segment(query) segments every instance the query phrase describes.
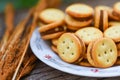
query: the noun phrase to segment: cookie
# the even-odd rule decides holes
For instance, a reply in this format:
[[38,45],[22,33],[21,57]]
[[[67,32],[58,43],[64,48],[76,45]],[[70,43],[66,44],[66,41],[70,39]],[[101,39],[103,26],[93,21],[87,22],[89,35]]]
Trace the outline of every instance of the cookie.
[[[63,11],[55,8],[49,8],[44,10],[39,14],[39,16],[40,20],[46,23],[50,23],[58,21],[63,21],[64,19],[65,14],[64,13]],[[59,17],[59,18],[58,19],[58,17]]]
[[114,15],[120,18],[120,2],[118,2],[114,4],[113,9],[113,15]]
[[39,31],[42,37],[42,39],[47,40],[57,38],[66,31],[66,27],[62,25],[64,23],[62,21],[59,21],[52,23],[39,27],[38,31]]
[[97,28],[93,27],[85,27],[87,28],[83,28],[76,31],[75,34],[83,40],[86,45],[87,45],[91,42],[103,37],[103,33]]
[[120,21],[120,19],[114,12],[112,8],[108,10],[109,20],[118,21]]
[[117,49],[119,49],[120,51],[120,42],[118,42],[117,44],[116,42]]
[[87,18],[85,17],[89,18],[87,17],[92,17],[94,12],[93,8],[90,6],[85,4],[77,3],[78,4],[73,4],[67,7],[65,11],[66,11],[66,13],[73,17],[78,18]]
[[118,54],[118,57],[120,57],[120,49],[117,50]]
[[87,59],[90,64],[95,67],[97,67],[97,66],[94,62],[93,58],[92,57],[92,47],[94,42],[92,42],[88,45],[87,50]]
[[84,59],[78,63],[80,66],[91,67],[92,66],[88,61],[87,59]]
[[114,26],[120,26],[120,22],[116,21],[110,21],[109,23],[109,27]]
[[95,8],[95,12],[94,21],[95,19],[94,23],[95,21],[94,25],[95,27],[100,29],[101,31],[105,31],[108,27],[108,14],[106,10],[99,8]]
[[115,42],[119,42],[120,40],[120,26],[113,26],[109,27],[109,28],[105,30],[104,35],[104,37],[110,38],[114,40]]
[[62,60],[69,63],[73,63],[77,61],[78,59],[79,61],[79,57],[80,59],[83,55],[83,48],[80,38],[79,38],[73,33],[66,33],[62,34],[58,40],[57,50],[59,55]]
[[[65,17],[65,21],[67,25],[73,27],[74,31],[76,28],[76,30],[83,27],[88,26],[92,23],[93,19],[87,20],[82,19],[82,20],[77,19],[70,17],[72,16],[66,15]],[[73,29],[69,27],[68,27],[68,29]]]
[[51,47],[52,51],[53,51],[58,55],[57,47],[53,45],[51,45]]
[[118,57],[116,63],[115,61],[115,65],[120,65],[120,57]]
[[98,41],[93,42],[91,47],[89,47],[89,52],[88,53],[89,55],[87,56],[90,56],[94,64],[93,67],[95,64],[95,67],[105,68],[113,66],[117,59],[117,55],[118,57],[117,52],[117,48],[114,41],[112,39],[108,38],[102,38],[100,39],[96,40]]
[[58,42],[58,38],[53,38],[55,39],[51,39],[52,44],[55,46],[57,46]]

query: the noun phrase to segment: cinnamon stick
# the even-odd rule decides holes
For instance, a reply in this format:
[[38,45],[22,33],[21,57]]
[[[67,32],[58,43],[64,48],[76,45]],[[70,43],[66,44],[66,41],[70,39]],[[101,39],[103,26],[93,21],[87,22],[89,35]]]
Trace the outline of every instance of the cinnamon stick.
[[6,29],[1,42],[0,47],[0,60],[1,58],[1,57],[4,53],[7,45],[7,41],[8,41],[10,37],[10,33],[11,35],[14,27],[14,6],[10,3],[8,3],[5,8],[5,21]]

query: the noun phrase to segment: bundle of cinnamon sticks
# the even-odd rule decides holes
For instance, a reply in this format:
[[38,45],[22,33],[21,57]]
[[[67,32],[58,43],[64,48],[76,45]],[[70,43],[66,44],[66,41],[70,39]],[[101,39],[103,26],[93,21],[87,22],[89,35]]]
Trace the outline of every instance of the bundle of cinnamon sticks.
[[[37,21],[39,13],[44,9],[48,7],[57,7],[60,2],[60,0],[50,0],[52,1],[46,0],[39,0],[38,4],[29,10],[28,15],[22,20],[18,23],[16,27],[14,25],[15,12],[14,7],[12,4],[7,4],[6,8],[5,9],[5,20],[6,28],[3,36],[0,42],[0,80],[20,80],[21,78],[21,77],[25,76],[25,75],[30,73],[33,68],[34,68],[36,64],[35,62],[37,59],[32,52],[29,46],[29,42],[32,34],[37,25]],[[58,4],[55,3],[57,2]]]

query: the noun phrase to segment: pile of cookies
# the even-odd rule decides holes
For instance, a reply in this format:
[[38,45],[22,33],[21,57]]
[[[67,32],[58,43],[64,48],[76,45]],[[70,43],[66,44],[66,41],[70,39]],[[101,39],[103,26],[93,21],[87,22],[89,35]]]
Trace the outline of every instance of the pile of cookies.
[[65,12],[59,9],[53,8],[49,8],[44,10],[39,14],[39,18],[38,25],[40,26],[38,30],[39,30],[40,33],[42,38],[45,40],[50,40],[52,44],[51,45],[51,49],[64,61],[68,63],[70,63],[89,67],[87,66],[102,68],[106,68],[117,65],[120,65],[120,2],[117,2],[111,7],[99,5],[94,8],[86,4],[80,3],[73,4],[67,7],[66,6]]

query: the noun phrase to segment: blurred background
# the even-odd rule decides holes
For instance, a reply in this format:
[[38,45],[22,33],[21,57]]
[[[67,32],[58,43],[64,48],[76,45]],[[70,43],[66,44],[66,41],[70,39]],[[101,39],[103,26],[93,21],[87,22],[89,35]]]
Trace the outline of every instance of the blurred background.
[[[10,2],[11,3],[16,7],[14,8],[18,10],[21,9],[27,9],[35,5],[39,0],[0,0],[0,12],[3,12],[5,5]],[[114,3],[120,1],[118,0],[61,0],[62,3],[60,7],[63,7],[61,8],[68,6],[70,4],[78,2],[85,3],[90,5],[94,7],[94,6],[102,4],[103,5],[113,6]]]

